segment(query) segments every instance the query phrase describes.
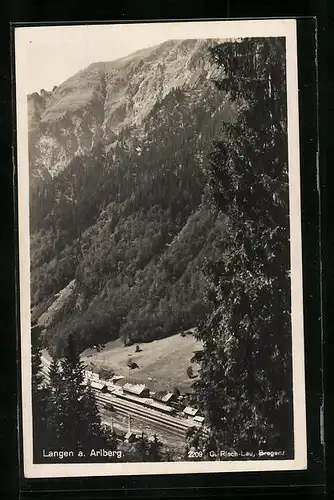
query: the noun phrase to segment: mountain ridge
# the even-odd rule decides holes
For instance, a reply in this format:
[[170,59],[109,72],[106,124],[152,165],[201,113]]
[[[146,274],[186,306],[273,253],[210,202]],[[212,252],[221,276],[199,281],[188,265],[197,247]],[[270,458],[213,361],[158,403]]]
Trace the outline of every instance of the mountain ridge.
[[43,96],[33,94],[28,97],[28,102],[30,121],[30,143],[34,145],[30,156],[43,161],[32,161],[31,171],[46,170],[53,177],[66,167],[73,155],[79,155],[88,151],[100,140],[110,144],[114,142],[121,131],[126,127],[139,127],[158,99],[162,99],[173,88],[196,87],[200,78],[209,78],[213,66],[201,57],[214,41],[200,40],[180,40],[166,42],[148,49],[144,49],[112,62],[94,63],[69,78],[50,93],[44,92]]

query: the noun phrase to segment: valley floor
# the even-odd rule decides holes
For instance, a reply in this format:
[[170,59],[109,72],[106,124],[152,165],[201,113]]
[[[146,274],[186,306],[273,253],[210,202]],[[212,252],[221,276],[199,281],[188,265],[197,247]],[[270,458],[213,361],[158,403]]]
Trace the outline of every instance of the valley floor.
[[[141,351],[137,353],[135,351],[136,346],[125,347],[120,339],[107,343],[105,347],[99,352],[94,349],[87,349],[82,354],[82,358],[88,368],[96,371],[102,368],[112,369],[115,374],[124,376],[126,380],[132,383],[139,383],[144,384],[152,391],[171,390],[176,386],[182,393],[189,391],[195,379],[195,378],[190,379],[187,374],[187,368],[191,365],[195,376],[198,369],[198,366],[190,361],[195,351],[201,350],[201,343],[195,339],[191,333],[184,336],[177,334],[167,338],[147,343],[140,344]],[[129,369],[127,364],[130,360],[137,364],[139,368]]]

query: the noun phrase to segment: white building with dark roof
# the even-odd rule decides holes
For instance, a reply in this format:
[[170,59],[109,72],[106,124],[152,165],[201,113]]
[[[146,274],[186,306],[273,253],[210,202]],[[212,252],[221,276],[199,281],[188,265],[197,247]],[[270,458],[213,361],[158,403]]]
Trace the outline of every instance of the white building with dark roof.
[[149,389],[143,384],[137,384],[125,383],[123,386],[123,392],[142,397],[148,397],[149,395]]
[[198,411],[198,409],[188,406],[184,408],[183,412],[186,416],[191,417],[195,417],[197,415]]
[[152,394],[152,398],[156,401],[158,401],[164,403],[169,403],[176,400],[176,396],[172,392],[164,391],[157,391],[156,393]]
[[105,383],[101,381],[91,380],[90,383],[90,385],[93,389],[98,390],[102,392],[108,392],[108,388],[106,384]]
[[201,416],[197,415],[193,418],[195,419],[193,420],[202,425],[204,422],[205,418]]

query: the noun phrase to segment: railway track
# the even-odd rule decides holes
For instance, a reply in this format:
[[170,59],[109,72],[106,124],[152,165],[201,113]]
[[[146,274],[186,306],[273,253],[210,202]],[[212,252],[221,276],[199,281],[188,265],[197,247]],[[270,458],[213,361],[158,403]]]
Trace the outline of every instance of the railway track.
[[[112,404],[118,414],[126,417],[130,416],[141,423],[141,425],[148,424],[156,431],[162,434],[167,434],[172,437],[184,439],[187,431],[191,425],[186,425],[176,419],[170,421],[170,417],[163,415],[154,415],[150,410],[140,406],[131,404],[124,404],[124,401],[118,400],[116,397],[112,398],[95,393],[97,404],[99,408],[104,410],[105,403]],[[110,420],[112,420],[112,412],[109,412]],[[103,418],[107,418],[105,414]]]
[[[197,425],[192,422],[174,416],[168,415],[151,408],[147,407],[142,403],[124,399],[117,396],[111,393],[101,393],[97,388],[93,390],[100,413],[103,413],[103,419],[111,424],[113,419],[113,412],[105,408],[105,404],[111,404],[119,415],[123,417],[129,417],[129,415],[134,419],[140,423],[138,424],[144,426],[149,424],[153,429],[160,433],[176,439],[184,439],[188,429]],[[49,374],[48,374],[50,363],[46,358],[42,357],[43,366],[41,370],[46,380],[49,382]]]
[[[160,441],[171,444],[173,446],[180,445],[184,445],[186,437],[186,434],[182,431],[173,428],[163,423],[156,423],[131,414],[131,430],[136,434],[141,434],[142,431],[147,435],[156,435]],[[109,412],[105,413],[103,408],[98,406],[101,418],[101,422],[110,427],[117,429],[125,434],[129,429],[128,413],[118,409],[113,415]]]
[[94,390],[94,393],[97,400],[103,402],[104,404],[109,403],[113,405],[117,409],[123,409],[134,414],[143,416],[153,421],[167,423],[175,427],[183,430],[187,430],[190,426],[185,420],[184,423],[181,419],[160,413],[144,406],[129,401],[118,399],[118,397],[111,394],[109,395],[106,394],[102,395],[97,391]]

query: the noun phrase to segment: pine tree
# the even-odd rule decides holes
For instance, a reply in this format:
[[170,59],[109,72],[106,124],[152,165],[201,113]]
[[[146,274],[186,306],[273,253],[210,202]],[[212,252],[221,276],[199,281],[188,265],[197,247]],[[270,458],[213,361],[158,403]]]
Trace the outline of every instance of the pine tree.
[[53,444],[59,446],[61,435],[60,431],[61,429],[61,421],[60,412],[58,411],[60,403],[59,400],[62,388],[60,366],[58,359],[54,357],[51,362],[49,369],[50,395],[48,404],[49,424],[49,430],[53,437]]
[[57,358],[53,356],[49,369],[50,387],[52,388],[52,392],[56,392],[60,391],[61,387],[61,376],[59,362]]
[[73,451],[80,451],[82,442],[81,430],[82,414],[82,400],[84,393],[84,388],[82,384],[84,380],[83,370],[83,366],[77,353],[74,347],[72,336],[69,336],[67,345],[65,348],[65,355],[61,362],[61,376],[58,380],[59,386],[54,388],[57,395],[57,399],[59,418],[59,445],[65,449],[69,449]]
[[161,460],[161,444],[156,434],[155,433],[153,440],[151,441],[148,453],[149,461],[156,462],[162,461]]
[[117,434],[114,428],[112,428],[108,425],[104,424],[101,425],[101,430],[104,441],[104,445],[105,444],[107,443],[108,447],[108,449],[112,450],[116,450],[118,447],[118,441]]
[[60,377],[56,374],[54,391],[58,413],[58,423],[59,447],[72,450],[75,452],[81,451],[85,452],[91,448],[101,446],[105,443],[104,436],[101,426],[101,421],[96,404],[95,398],[90,386],[86,387],[84,383],[84,366],[74,345],[71,334],[68,339],[68,343],[65,349],[65,355],[61,362],[61,366]]
[[147,436],[142,431],[138,444],[138,456],[139,460],[143,462],[148,461],[149,457],[149,448],[150,448]]
[[46,384],[41,370],[42,368],[42,360],[41,358],[42,352],[41,331],[37,323],[31,327],[31,350],[32,382],[32,402],[33,424],[34,459],[37,461],[41,458],[43,448],[48,448],[51,442],[49,423],[48,401],[49,403],[50,392]]
[[194,384],[195,398],[210,424],[210,439],[219,451],[220,443],[246,450],[255,450],[262,446],[286,448],[287,453],[292,453],[291,342],[289,261],[289,232],[287,150],[287,129],[285,75],[285,50],[284,39],[274,38],[248,39],[232,44],[221,44],[212,49],[212,55],[222,73],[216,85],[233,99],[239,108],[236,122],[222,125],[222,140],[217,142],[205,172],[207,176],[207,187],[205,199],[215,213],[227,214],[231,237],[223,243],[221,257],[218,261],[208,263],[204,270],[208,283],[207,299],[213,304],[213,311],[197,336],[205,343],[201,359],[200,379]]
[[105,437],[101,428],[101,419],[96,402],[94,394],[89,383],[86,392],[83,398],[83,417],[85,420],[85,424],[87,431],[87,437],[85,443],[86,448],[98,447],[98,445],[103,446],[105,443]]
[[185,446],[183,459],[184,461],[188,461],[189,459],[189,454],[190,448],[188,443],[186,443]]
[[43,375],[41,371],[43,365],[42,364],[41,354],[42,352],[41,331],[38,325],[34,324],[31,329],[31,358],[32,380],[32,390],[36,393],[40,387],[40,386],[44,379]]

